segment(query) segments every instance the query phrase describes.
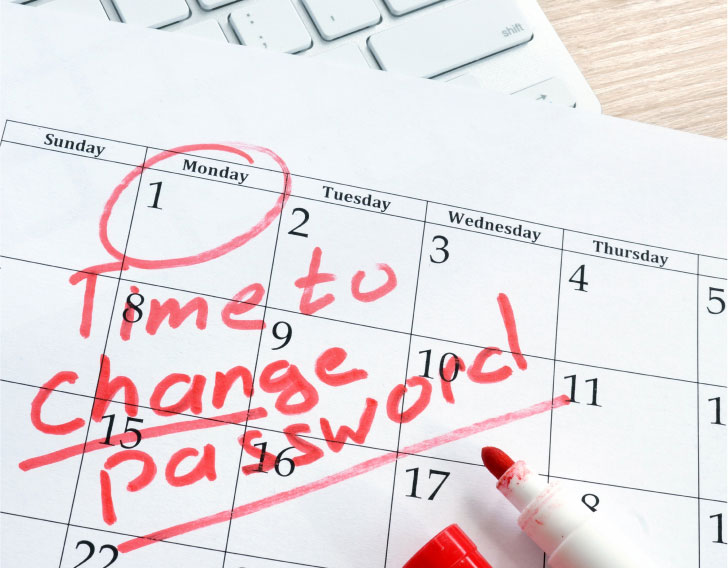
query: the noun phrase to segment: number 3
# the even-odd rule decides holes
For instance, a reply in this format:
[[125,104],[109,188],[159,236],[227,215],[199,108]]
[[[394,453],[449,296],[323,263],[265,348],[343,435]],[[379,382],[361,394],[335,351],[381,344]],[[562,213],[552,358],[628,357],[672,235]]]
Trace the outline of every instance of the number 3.
[[440,251],[443,253],[441,259],[437,260],[430,254],[430,260],[434,263],[439,264],[443,263],[447,261],[450,255],[449,251],[447,249],[449,242],[447,238],[441,235],[437,235],[433,237],[432,242],[434,243],[438,240],[440,240],[442,244],[438,247],[436,247],[436,251]]

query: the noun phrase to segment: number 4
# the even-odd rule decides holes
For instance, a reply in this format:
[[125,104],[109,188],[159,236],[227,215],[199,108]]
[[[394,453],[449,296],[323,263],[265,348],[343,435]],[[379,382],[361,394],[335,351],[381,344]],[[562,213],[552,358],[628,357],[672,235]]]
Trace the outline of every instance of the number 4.
[[[588,284],[585,280],[585,265],[581,265],[574,273],[569,280],[570,284],[571,283],[577,284],[577,288],[574,288],[578,291],[582,291],[586,292],[587,290],[585,289]],[[579,276],[577,280],[577,275]]]

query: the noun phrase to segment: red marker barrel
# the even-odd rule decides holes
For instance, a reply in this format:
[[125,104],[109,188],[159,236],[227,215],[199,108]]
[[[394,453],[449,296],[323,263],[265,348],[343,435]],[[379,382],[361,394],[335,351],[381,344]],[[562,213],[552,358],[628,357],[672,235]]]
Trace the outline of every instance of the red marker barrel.
[[426,544],[405,564],[403,568],[492,568],[490,564],[486,561],[478,551],[477,547],[457,524],[452,524],[441,531]]

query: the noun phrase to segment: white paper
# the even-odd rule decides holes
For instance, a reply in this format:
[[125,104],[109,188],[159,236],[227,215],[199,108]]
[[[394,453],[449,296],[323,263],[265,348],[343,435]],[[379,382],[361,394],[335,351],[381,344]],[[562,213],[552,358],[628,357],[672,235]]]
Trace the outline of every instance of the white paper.
[[[641,545],[675,566],[723,567],[726,536],[726,171],[724,142],[422,80],[348,69],[116,24],[97,24],[3,4],[2,43],[2,468],[2,566],[247,566],[399,567],[437,531],[456,521],[496,568],[542,566],[543,554],[517,529],[516,515],[478,460],[481,446],[496,445],[573,488],[590,506],[615,513]],[[344,427],[351,429],[345,445],[328,440]],[[530,417],[502,417],[531,407]],[[404,422],[399,416],[404,379]],[[271,456],[260,462],[261,443]]]

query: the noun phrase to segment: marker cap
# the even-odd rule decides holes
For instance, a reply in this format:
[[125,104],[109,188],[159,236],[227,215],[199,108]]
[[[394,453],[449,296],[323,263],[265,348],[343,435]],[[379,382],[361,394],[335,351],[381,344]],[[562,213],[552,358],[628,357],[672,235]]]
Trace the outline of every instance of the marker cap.
[[429,541],[405,564],[403,568],[493,568],[478,551],[476,546],[457,524],[452,524],[444,529]]

